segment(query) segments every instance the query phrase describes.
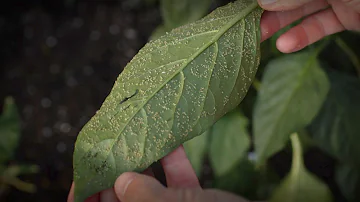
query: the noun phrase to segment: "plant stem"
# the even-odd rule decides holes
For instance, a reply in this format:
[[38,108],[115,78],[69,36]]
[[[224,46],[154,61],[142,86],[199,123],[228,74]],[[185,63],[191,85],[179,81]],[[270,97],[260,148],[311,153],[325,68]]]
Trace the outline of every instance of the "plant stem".
[[303,156],[302,155],[303,153],[301,143],[299,137],[297,133],[295,133],[290,136],[290,137],[293,150],[292,167],[291,172],[294,173],[299,173],[299,169],[300,170],[304,168]]
[[26,182],[23,181],[15,177],[7,177],[9,178],[0,177],[0,183],[4,183],[13,186],[18,189],[22,191],[30,193],[34,193],[36,190],[36,186],[30,183]]
[[330,42],[331,41],[330,39],[332,38],[328,37],[325,37],[323,40],[323,41],[319,46],[315,48],[315,57],[318,57],[319,55]]
[[336,37],[335,41],[338,46],[347,54],[349,58],[352,62],[355,67],[359,77],[360,77],[360,61],[356,54],[354,52],[345,42],[341,37]]

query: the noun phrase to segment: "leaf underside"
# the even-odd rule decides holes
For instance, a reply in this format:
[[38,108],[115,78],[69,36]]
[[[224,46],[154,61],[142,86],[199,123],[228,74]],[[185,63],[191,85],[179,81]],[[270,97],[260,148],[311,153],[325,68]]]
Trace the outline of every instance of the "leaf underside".
[[164,36],[145,45],[126,67],[115,83],[112,90],[97,113],[81,130],[75,145],[74,163],[75,201],[83,201],[89,196],[113,186],[116,179],[122,172],[133,171],[140,172],[185,142],[203,133],[225,114],[236,107],[244,97],[256,73],[260,58],[260,21],[262,10],[254,0],[241,0],[219,8],[204,18],[198,21],[173,30]]

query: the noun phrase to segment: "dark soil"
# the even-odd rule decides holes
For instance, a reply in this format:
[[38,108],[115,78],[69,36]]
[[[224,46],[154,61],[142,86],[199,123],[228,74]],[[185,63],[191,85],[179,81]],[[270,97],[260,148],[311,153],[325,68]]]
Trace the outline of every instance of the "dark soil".
[[33,182],[38,186],[38,191],[34,194],[27,194],[14,190],[10,193],[5,201],[65,201],[72,178],[72,155],[74,143],[77,135],[82,126],[86,123],[99,107],[111,88],[118,75],[129,61],[146,42],[154,28],[160,23],[161,17],[156,5],[147,7],[135,4],[131,5],[131,1],[84,1],[69,7],[62,6],[64,1],[52,1],[48,4],[43,1],[33,1],[29,4],[19,0],[8,6],[2,6],[0,21],[1,59],[1,100],[7,95],[12,95],[15,99],[20,111],[23,120],[22,137],[16,160],[17,162],[38,164],[41,168],[40,174],[32,176],[26,176],[22,179]]

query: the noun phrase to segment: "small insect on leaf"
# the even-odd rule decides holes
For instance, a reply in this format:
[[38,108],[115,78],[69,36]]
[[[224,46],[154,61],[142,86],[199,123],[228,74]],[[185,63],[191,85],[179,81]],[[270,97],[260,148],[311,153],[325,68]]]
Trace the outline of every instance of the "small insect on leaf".
[[260,59],[260,19],[263,11],[258,5],[256,0],[240,0],[219,8],[200,20],[175,29],[163,36],[146,44],[125,68],[116,81],[110,93],[102,105],[100,109],[82,129],[76,141],[73,161],[74,167],[75,201],[79,202],[98,192],[113,187],[114,183],[118,176],[124,172],[131,171],[140,172],[175,149],[183,143],[201,134],[207,130],[224,115],[239,105],[246,94],[256,74]]

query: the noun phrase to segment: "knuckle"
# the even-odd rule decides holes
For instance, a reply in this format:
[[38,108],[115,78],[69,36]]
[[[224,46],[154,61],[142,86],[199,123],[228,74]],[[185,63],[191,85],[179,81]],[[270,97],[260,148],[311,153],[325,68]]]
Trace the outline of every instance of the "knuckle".
[[352,31],[358,31],[359,33],[360,29],[360,15],[359,15],[357,20],[352,21],[354,22],[348,23],[343,23],[346,29]]

